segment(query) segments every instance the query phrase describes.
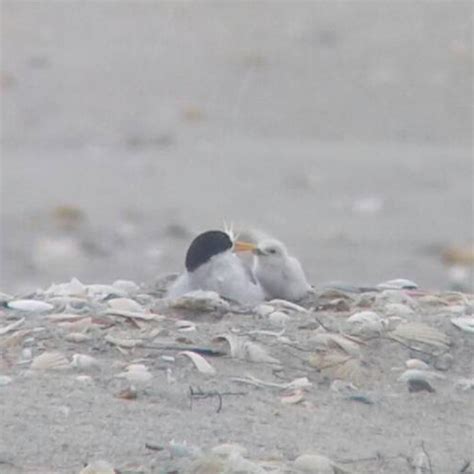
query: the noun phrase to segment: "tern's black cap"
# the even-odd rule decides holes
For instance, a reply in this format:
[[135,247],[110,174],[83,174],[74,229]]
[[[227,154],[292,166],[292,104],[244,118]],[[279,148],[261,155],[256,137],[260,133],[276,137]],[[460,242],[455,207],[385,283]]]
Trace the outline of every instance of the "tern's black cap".
[[227,233],[220,231],[206,231],[195,238],[188,249],[186,256],[185,265],[188,272],[191,272],[195,270],[200,266],[210,260],[210,258],[216,255],[232,248],[233,244],[231,239]]

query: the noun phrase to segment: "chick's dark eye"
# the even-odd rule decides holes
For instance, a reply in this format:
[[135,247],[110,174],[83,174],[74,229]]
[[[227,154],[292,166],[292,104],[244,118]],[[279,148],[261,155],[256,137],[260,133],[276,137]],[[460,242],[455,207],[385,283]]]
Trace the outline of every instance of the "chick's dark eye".
[[274,249],[269,249],[269,253],[271,254],[275,254],[276,252],[276,250]]

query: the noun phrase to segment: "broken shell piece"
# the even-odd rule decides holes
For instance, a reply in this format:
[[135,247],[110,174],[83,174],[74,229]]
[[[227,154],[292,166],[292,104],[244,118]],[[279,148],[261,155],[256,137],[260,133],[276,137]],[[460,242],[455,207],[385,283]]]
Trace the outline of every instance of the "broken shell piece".
[[133,400],[137,399],[138,393],[136,389],[132,384],[131,386],[126,388],[117,394],[117,398],[123,399],[126,400]]
[[272,305],[275,309],[278,309],[282,311],[302,313],[303,314],[309,313],[307,309],[299,305],[289,301],[281,299],[274,299],[270,301],[269,301],[268,305]]
[[71,366],[68,360],[61,352],[44,352],[44,353],[34,358],[31,365],[31,369],[38,370],[62,370],[67,369]]
[[207,312],[219,310],[229,310],[230,306],[228,302],[221,298],[216,292],[210,291],[197,290],[188,293],[169,302],[170,307],[174,309],[181,309],[198,311]]
[[453,325],[462,330],[466,332],[473,333],[474,333],[474,319],[473,315],[468,317],[463,317],[453,318],[450,320]]
[[283,395],[280,399],[281,403],[286,404],[297,404],[303,401],[304,397],[304,393],[302,389],[297,389],[289,392]]
[[124,291],[117,288],[111,285],[97,284],[91,284],[87,286],[87,295],[95,299],[104,299],[110,296],[122,297],[126,297],[126,293]]
[[9,332],[13,331],[23,324],[23,323],[25,320],[25,318],[22,318],[6,326],[0,328],[0,335],[3,335],[8,333]]
[[67,283],[53,284],[44,292],[46,296],[86,296],[86,286],[81,283],[77,278],[72,278],[70,282]]
[[300,472],[311,474],[343,474],[348,472],[337,465],[331,460],[325,456],[317,454],[303,454],[296,458],[294,462],[294,467]]
[[92,340],[91,336],[81,332],[72,332],[65,335],[64,338],[66,341],[71,342],[80,343]]
[[54,306],[48,303],[41,301],[24,299],[22,300],[18,300],[10,301],[7,305],[9,308],[27,312],[45,312],[54,309]]
[[193,322],[185,320],[178,320],[174,323],[180,332],[191,332],[196,330],[196,326]]
[[346,324],[348,327],[348,332],[353,335],[357,335],[369,337],[375,336],[381,334],[384,328],[383,322],[379,315],[372,311],[362,311],[355,314],[351,316],[346,320]]
[[423,361],[419,359],[409,359],[405,362],[405,366],[409,369],[428,370],[430,366]]
[[79,474],[116,474],[116,472],[112,465],[106,461],[102,460],[98,460],[90,463],[84,468],[81,470]]
[[56,313],[52,314],[48,314],[47,319],[53,322],[73,322],[84,319],[84,315],[78,314]]
[[255,362],[272,363],[280,363],[279,360],[269,355],[260,345],[231,334],[232,335],[225,335],[217,336],[213,341],[227,341],[230,347],[230,354],[233,358]]
[[77,381],[85,384],[91,384],[93,383],[93,379],[91,376],[87,375],[80,375],[76,377],[76,379]]
[[180,355],[186,356],[191,359],[198,371],[204,374],[211,375],[215,375],[216,371],[214,367],[201,355],[191,351],[182,351],[177,354]]
[[145,310],[142,305],[141,305],[134,300],[129,298],[115,298],[108,301],[108,305],[111,309],[115,309],[124,311],[137,312],[139,313]]
[[91,356],[84,354],[74,354],[72,357],[71,367],[76,368],[82,370],[87,370],[99,367],[99,363],[97,359]]

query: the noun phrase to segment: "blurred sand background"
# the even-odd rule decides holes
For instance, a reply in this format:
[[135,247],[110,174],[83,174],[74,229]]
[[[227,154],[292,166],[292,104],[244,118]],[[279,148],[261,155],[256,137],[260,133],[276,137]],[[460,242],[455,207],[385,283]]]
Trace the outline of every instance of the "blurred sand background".
[[1,1],[1,54],[2,140],[1,175],[1,290],[26,291],[75,276],[87,282],[106,282],[121,278],[145,281],[182,268],[184,251],[195,232],[222,225],[223,220],[263,229],[282,239],[302,261],[313,283],[341,280],[357,283],[374,283],[394,277],[412,278],[424,287],[448,287],[447,275],[439,254],[445,246],[472,240],[472,2],[464,2],[128,2],[55,2]]

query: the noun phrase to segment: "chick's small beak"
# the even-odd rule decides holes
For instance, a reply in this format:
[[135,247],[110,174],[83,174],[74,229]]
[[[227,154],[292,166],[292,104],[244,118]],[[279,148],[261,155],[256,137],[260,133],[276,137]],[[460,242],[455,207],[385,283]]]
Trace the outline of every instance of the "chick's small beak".
[[233,251],[236,252],[250,251],[254,251],[258,248],[255,244],[247,242],[237,241],[234,244]]

